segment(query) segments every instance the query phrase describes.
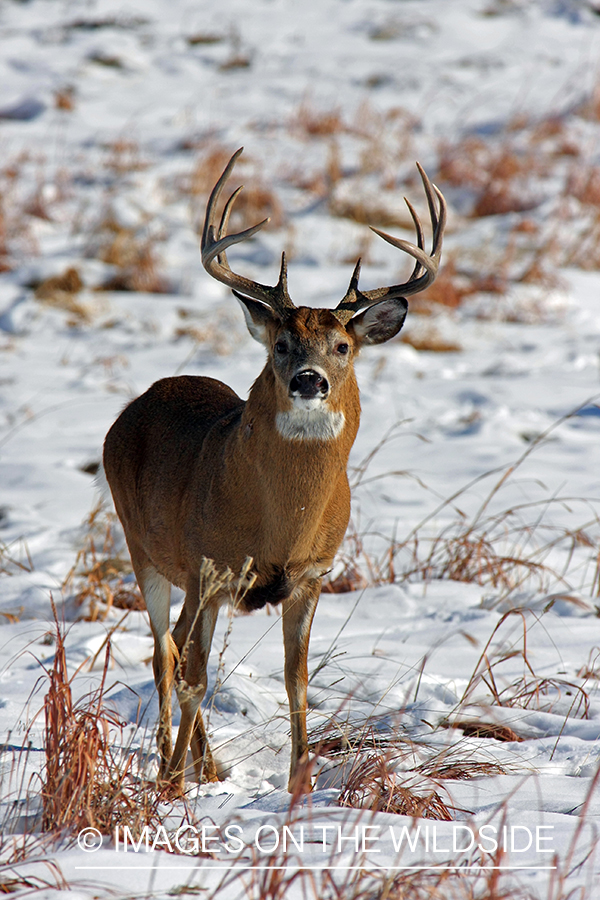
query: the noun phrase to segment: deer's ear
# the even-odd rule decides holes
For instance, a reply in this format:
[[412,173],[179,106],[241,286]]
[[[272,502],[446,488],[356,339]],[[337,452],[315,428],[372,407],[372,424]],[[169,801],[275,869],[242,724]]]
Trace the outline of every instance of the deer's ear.
[[248,329],[252,337],[257,341],[267,347],[269,346],[268,329],[269,324],[278,321],[276,316],[270,308],[254,300],[243,296],[234,290],[233,292],[240,303],[243,311]]
[[378,344],[388,341],[400,331],[404,323],[408,308],[408,303],[406,299],[402,298],[384,300],[370,307],[358,315],[353,317],[346,327],[349,332],[353,333],[359,345],[366,344]]

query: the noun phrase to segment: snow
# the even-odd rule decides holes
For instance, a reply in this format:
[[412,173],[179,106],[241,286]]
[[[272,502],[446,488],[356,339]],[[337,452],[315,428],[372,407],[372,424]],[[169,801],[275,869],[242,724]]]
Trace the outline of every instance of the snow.
[[[249,192],[258,186],[277,195],[280,223],[230,253],[234,268],[266,284],[275,278],[281,249],[288,250],[290,294],[297,304],[332,306],[344,295],[355,258],[364,255],[361,284],[368,288],[404,279],[409,265],[361,223],[331,214],[336,205],[357,201],[372,214],[407,216],[398,206],[404,193],[425,208],[414,160],[434,174],[442,147],[470,137],[507,143],[518,116],[537,122],[560,119],[581,155],[561,157],[537,178],[540,204],[526,212],[469,219],[474,188],[441,183],[451,205],[445,258],[467,263],[481,277],[497,271],[514,224],[530,219],[542,234],[556,226],[562,246],[580,234],[591,258],[595,231],[585,231],[590,209],[569,195],[573,218],[559,218],[569,166],[598,166],[598,121],[579,113],[597,88],[600,16],[587,0],[304,0],[227,0],[223,3],[7,0],[0,9],[1,240],[8,248],[0,282],[0,721],[2,737],[2,879],[41,887],[43,896],[161,896],[207,889],[207,896],[259,896],[268,871],[234,866],[287,865],[285,896],[329,896],[321,866],[330,866],[342,893],[369,887],[362,869],[459,864],[478,889],[486,876],[466,865],[503,865],[503,882],[543,898],[592,885],[600,870],[596,856],[600,743],[598,577],[598,488],[600,275],[565,258],[553,285],[509,279],[504,293],[476,292],[457,307],[422,317],[409,310],[407,333],[416,340],[440,336],[457,349],[435,354],[398,341],[366,350],[356,365],[362,404],[361,428],[351,458],[353,520],[332,577],[351,559],[368,583],[364,590],[322,595],[313,627],[309,663],[309,729],[357,741],[373,733],[392,754],[398,784],[432,786],[453,810],[453,821],[443,822],[337,806],[349,764],[322,751],[313,794],[290,808],[288,720],[278,611],[219,620],[209,671],[209,732],[223,780],[217,785],[187,785],[186,803],[162,806],[163,822],[242,826],[242,853],[209,843],[213,856],[170,852],[164,842],[125,857],[112,835],[95,854],[40,833],[40,781],[44,763],[43,701],[55,652],[51,595],[65,624],[67,659],[77,699],[99,685],[108,635],[112,646],[106,696],[125,724],[120,740],[156,774],[154,731],[158,709],[151,668],[152,640],[146,613],[114,608],[94,620],[91,601],[75,604],[90,562],[90,533],[100,556],[107,520],[102,512],[94,529],[85,524],[97,500],[92,473],[105,434],[124,404],[159,378],[180,373],[212,375],[245,396],[265,361],[229,291],[209,278],[201,266],[197,233],[206,191],[193,188],[198,160],[245,145],[239,170]],[[461,539],[487,539],[497,556],[525,558],[530,568],[507,564],[495,580],[471,562],[471,578],[453,581]],[[117,256],[150,246],[162,292],[97,289],[128,268]],[[469,780],[428,779],[417,766],[436,754],[503,767]],[[485,824],[508,833],[506,853],[452,850],[452,841]],[[85,286],[77,295],[50,302],[35,295],[36,286],[74,266]],[[280,838],[290,823],[309,834],[303,851],[270,854],[254,844],[258,829]],[[492,723],[513,729],[514,741],[466,735],[451,723]],[[393,848],[403,825],[417,841],[415,852]],[[298,865],[315,868],[314,881],[293,879]],[[363,826],[379,829],[375,843],[362,845]],[[28,850],[19,860],[10,855],[26,833]],[[389,548],[394,549],[394,583],[389,583]],[[117,557],[123,555],[123,539],[114,527]],[[326,113],[345,124],[324,129]],[[410,239],[401,224],[383,226]]]

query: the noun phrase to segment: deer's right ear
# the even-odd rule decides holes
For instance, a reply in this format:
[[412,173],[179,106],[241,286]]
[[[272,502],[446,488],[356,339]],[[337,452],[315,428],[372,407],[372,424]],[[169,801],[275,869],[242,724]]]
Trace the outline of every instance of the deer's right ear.
[[234,290],[233,292],[240,303],[243,311],[248,329],[252,337],[257,341],[267,347],[269,346],[268,329],[268,324],[274,322],[276,317],[271,309],[263,304],[249,298],[243,296]]

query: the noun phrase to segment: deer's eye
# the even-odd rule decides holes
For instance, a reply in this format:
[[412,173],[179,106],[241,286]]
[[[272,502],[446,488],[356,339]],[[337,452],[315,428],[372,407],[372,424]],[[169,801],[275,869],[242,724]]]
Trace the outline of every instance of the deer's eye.
[[284,355],[287,351],[287,345],[284,341],[280,340],[275,343],[274,349],[276,353],[280,355]]
[[347,354],[349,349],[349,345],[344,342],[337,345],[336,351],[340,354],[343,355]]

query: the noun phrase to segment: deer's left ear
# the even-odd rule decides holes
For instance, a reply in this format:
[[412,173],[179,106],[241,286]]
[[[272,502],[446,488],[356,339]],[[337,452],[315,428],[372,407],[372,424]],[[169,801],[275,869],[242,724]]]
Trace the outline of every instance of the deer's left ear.
[[388,341],[398,333],[404,324],[408,308],[408,303],[406,299],[402,298],[384,300],[370,307],[358,315],[352,318],[346,327],[349,332],[353,333],[359,345],[364,344],[378,344]]

